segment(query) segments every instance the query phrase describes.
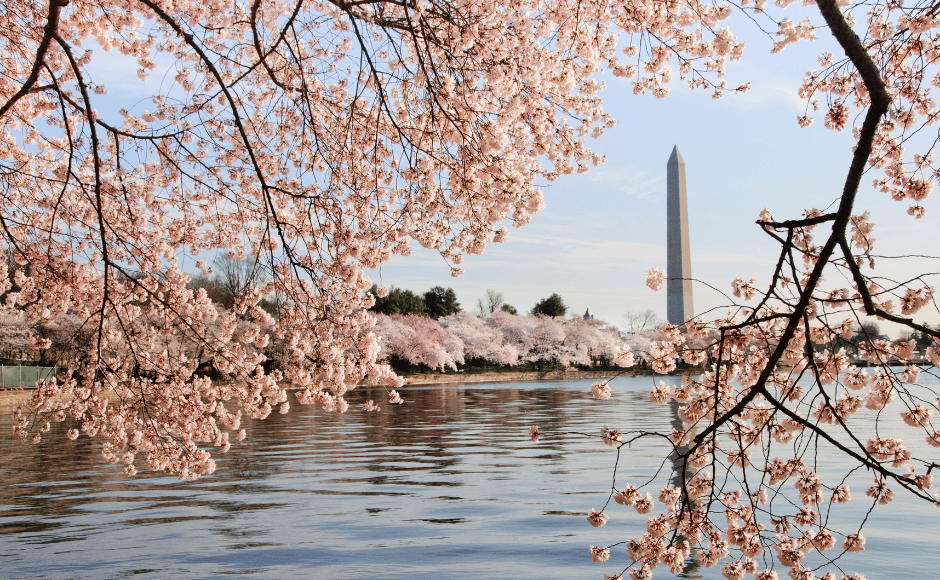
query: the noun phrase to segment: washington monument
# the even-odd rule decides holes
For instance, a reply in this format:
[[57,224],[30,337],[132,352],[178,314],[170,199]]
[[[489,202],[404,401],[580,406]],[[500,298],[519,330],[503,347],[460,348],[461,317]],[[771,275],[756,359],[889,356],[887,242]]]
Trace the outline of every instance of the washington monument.
[[694,316],[692,292],[686,184],[684,160],[675,146],[667,164],[667,305],[667,321],[674,325],[681,325]]

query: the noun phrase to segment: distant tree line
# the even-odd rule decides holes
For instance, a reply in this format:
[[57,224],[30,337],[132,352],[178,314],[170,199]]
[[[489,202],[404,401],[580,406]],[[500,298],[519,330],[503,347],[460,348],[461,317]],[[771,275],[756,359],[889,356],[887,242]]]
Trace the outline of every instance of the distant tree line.
[[[462,308],[453,289],[436,286],[422,294],[418,294],[410,290],[391,286],[384,296],[380,296],[377,285],[373,285],[368,292],[374,296],[375,303],[369,310],[377,314],[391,315],[395,314],[423,316],[436,319],[461,312]],[[484,296],[478,300],[475,315],[485,318],[499,312],[506,312],[514,315],[519,313],[515,307],[505,302],[502,293],[492,289],[487,289]],[[568,310],[560,294],[555,293],[541,300],[531,309],[530,314],[552,317],[564,317]]]
[[[888,336],[882,332],[878,324],[871,321],[866,321],[861,324],[849,329],[845,335],[833,338],[829,344],[823,343],[817,345],[817,349],[828,348],[834,352],[844,348],[849,355],[858,356],[863,351],[879,345],[889,340]],[[911,351],[922,357],[927,348],[934,345],[934,339],[928,334],[921,331],[914,331],[898,337],[898,343],[911,343]],[[923,325],[926,329],[931,327],[925,321]]]
[[[516,308],[505,302],[502,293],[488,288],[475,313],[463,312],[454,290],[437,285],[420,294],[393,286],[383,295],[372,285],[375,303],[370,309],[378,318],[373,330],[381,348],[382,358],[404,373],[419,367],[442,370],[491,365],[510,367],[528,363],[537,367],[611,365],[624,346],[615,328],[601,321],[564,320],[568,307],[556,292],[536,303],[528,315],[518,315]],[[269,370],[289,365],[291,348],[284,340],[266,332],[280,309],[291,305],[263,299],[257,306],[268,313],[268,322],[250,322],[237,314],[239,298],[264,285],[268,275],[257,261],[220,255],[202,274],[191,276],[186,285],[196,291],[196,301],[212,301],[217,307],[217,315],[197,322],[219,334],[234,333],[242,349],[263,357]],[[0,359],[32,362],[42,365],[66,365],[89,357],[96,338],[89,323],[90,313],[79,311],[52,313],[36,320],[23,312],[8,310],[0,314]],[[221,377],[218,363],[202,344],[177,334],[161,338],[167,353],[193,361],[200,376]],[[150,307],[142,303],[136,321],[144,325],[154,316]],[[145,364],[128,370],[131,375],[146,377],[154,372]],[[108,356],[121,353],[102,351]],[[9,291],[19,291],[14,285]]]
[[461,312],[461,307],[457,299],[455,291],[451,288],[444,288],[440,286],[433,287],[422,295],[416,294],[410,290],[398,288],[394,286],[390,288],[385,296],[380,296],[376,285],[373,285],[369,291],[375,298],[375,303],[370,309],[373,313],[388,315],[394,314],[423,316],[436,319]]

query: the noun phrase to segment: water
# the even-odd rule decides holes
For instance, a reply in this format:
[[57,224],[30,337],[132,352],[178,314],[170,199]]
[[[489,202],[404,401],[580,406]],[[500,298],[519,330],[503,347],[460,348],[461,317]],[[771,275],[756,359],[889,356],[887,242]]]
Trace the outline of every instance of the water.
[[[250,438],[217,457],[217,473],[192,483],[145,473],[128,480],[117,466],[101,465],[99,442],[85,438],[72,442],[57,432],[54,444],[24,445],[11,441],[9,418],[0,419],[0,576],[6,578],[204,578],[229,575],[257,578],[355,579],[437,579],[600,578],[620,571],[627,562],[622,549],[605,564],[591,564],[587,546],[609,544],[643,532],[646,517],[612,503],[608,525],[595,529],[584,520],[589,509],[603,506],[610,488],[616,452],[593,438],[545,437],[536,445],[527,438],[527,426],[538,423],[543,431],[597,432],[601,425],[626,429],[661,429],[670,424],[670,407],[651,404],[646,396],[651,378],[614,381],[615,397],[602,403],[590,397],[590,381],[412,388],[404,390],[405,405],[384,405],[380,413],[329,414],[295,404],[289,414],[247,424]],[[940,512],[900,495],[889,508],[876,510],[866,525],[867,551],[839,560],[848,572],[863,571],[869,579],[937,576],[940,554],[935,548]],[[635,445],[619,462],[618,485],[649,476],[667,452],[660,442]],[[862,473],[847,511],[832,518],[863,516],[866,475]],[[692,566],[680,577],[718,579],[720,571]],[[384,399],[380,391],[356,390],[350,400]],[[823,457],[821,472],[839,467]],[[673,577],[665,569],[657,570],[657,578]]]

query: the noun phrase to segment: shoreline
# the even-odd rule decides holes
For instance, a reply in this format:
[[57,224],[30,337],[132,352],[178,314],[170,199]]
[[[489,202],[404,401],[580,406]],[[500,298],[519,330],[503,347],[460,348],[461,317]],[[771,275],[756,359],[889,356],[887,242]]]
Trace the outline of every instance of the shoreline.
[[635,376],[635,372],[625,369],[621,371],[583,371],[575,369],[566,369],[562,370],[521,372],[489,372],[470,374],[436,374],[403,376],[404,386],[490,383],[569,380],[586,379],[603,379],[615,376]]

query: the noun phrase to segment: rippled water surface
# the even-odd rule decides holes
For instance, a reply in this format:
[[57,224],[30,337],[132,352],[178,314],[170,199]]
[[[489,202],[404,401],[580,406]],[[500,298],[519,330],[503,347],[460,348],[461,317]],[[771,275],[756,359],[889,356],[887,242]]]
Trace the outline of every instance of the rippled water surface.
[[[538,423],[543,430],[598,432],[601,424],[626,430],[669,428],[671,408],[650,403],[645,393],[652,379],[615,380],[615,398],[601,403],[590,398],[590,381],[412,388],[404,390],[405,405],[385,405],[380,413],[349,412],[338,416],[295,404],[289,413],[248,424],[249,439],[217,458],[217,473],[193,483],[146,473],[127,480],[117,467],[101,464],[99,441],[84,438],[71,442],[58,433],[37,447],[12,442],[8,417],[0,420],[0,578],[203,578],[226,575],[260,578],[363,579],[436,579],[598,578],[621,571],[627,558],[617,550],[608,564],[591,564],[587,546],[605,545],[643,532],[646,517],[612,504],[610,523],[592,529],[584,519],[589,508],[600,508],[608,497],[616,452],[593,439],[545,437],[536,445],[527,438],[527,426]],[[868,578],[940,578],[940,511],[900,495],[888,509],[876,510],[865,525],[868,551],[839,560],[849,572],[864,572]],[[645,443],[628,451],[621,459],[617,482],[639,481],[656,469],[667,450],[660,444]],[[691,564],[682,577],[718,579],[721,573]],[[861,472],[852,482],[853,498],[861,500],[870,477]],[[818,466],[826,481],[840,464],[823,453]],[[861,518],[868,506],[860,504],[832,517]],[[383,399],[380,392],[356,391],[350,400]],[[667,571],[657,570],[656,577],[672,577]],[[924,444],[914,454],[930,453]]]

